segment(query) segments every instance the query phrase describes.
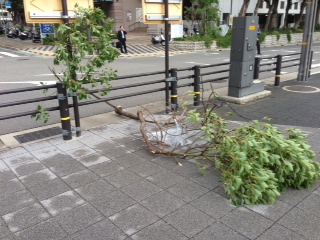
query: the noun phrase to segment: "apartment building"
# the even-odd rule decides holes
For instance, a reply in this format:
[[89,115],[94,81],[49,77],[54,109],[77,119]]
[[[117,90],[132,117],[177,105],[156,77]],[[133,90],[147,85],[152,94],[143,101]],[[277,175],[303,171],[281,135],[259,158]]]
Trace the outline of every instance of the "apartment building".
[[[238,16],[242,6],[244,0],[224,0],[220,2],[221,18],[226,24],[232,25],[232,19],[234,16]],[[288,20],[289,26],[293,26],[295,21],[295,17],[300,13],[301,0],[292,0],[293,3],[290,9],[288,15],[289,13]],[[278,7],[278,26],[279,28],[283,27],[284,23],[285,13],[287,5],[287,0],[280,0]],[[263,1],[260,5],[258,9],[259,23],[263,27],[266,21],[269,9],[266,2]],[[247,12],[248,16],[252,15],[255,9],[258,0],[251,0]]]

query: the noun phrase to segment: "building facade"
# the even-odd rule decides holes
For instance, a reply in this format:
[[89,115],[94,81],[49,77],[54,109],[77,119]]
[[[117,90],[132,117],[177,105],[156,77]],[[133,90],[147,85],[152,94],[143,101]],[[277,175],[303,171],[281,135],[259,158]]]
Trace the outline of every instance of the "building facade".
[[[115,31],[119,26],[123,25],[127,31],[131,31],[142,26],[143,25],[142,6],[142,0],[100,0],[100,2],[95,4],[96,7],[100,7],[106,12],[107,16],[115,20]],[[226,24],[232,25],[232,18],[238,16],[242,6],[244,0],[220,0],[219,5],[220,10],[221,14],[221,21]],[[301,0],[293,0],[293,3],[290,9],[288,18],[289,26],[293,26],[296,17],[300,12]],[[286,0],[280,0],[278,8],[278,26],[279,28],[283,27],[287,2]],[[263,27],[267,17],[268,11],[267,3],[263,1],[259,8],[258,7],[259,24]],[[247,11],[247,15],[252,15],[256,6],[258,0],[251,0]],[[148,32],[162,28],[164,26],[157,26],[149,25],[148,28],[149,28]]]
[[[232,25],[232,18],[239,15],[243,2],[243,0],[224,0],[220,2],[221,19],[227,24]],[[293,3],[290,9],[288,15],[289,13],[288,19],[289,27],[293,25],[295,21],[295,17],[300,14],[301,0],[292,0]],[[287,0],[280,0],[278,7],[278,16],[277,27],[280,28],[284,26],[285,13],[287,5]],[[263,27],[266,21],[269,9],[267,6],[266,2],[263,1],[261,5],[260,5],[258,9],[259,23]],[[247,16],[253,15],[258,0],[251,0],[247,12]]]

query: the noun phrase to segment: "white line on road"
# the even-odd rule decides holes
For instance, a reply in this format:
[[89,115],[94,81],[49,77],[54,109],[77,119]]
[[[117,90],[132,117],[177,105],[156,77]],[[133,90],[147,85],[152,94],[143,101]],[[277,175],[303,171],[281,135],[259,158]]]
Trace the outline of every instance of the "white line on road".
[[[44,76],[54,76],[56,75],[55,74],[54,74],[50,73],[52,74],[47,74],[33,75],[38,77],[41,76],[39,77]],[[57,75],[60,76],[64,75],[61,73],[60,73],[56,74]]]
[[320,64],[312,64],[312,68],[319,67],[320,65]]
[[[287,74],[289,72],[281,72],[281,74]],[[275,71],[270,71],[273,73],[275,73]]]
[[187,63],[193,64],[206,65],[210,65],[212,64],[204,63],[190,62],[184,62]]
[[20,56],[6,52],[0,52],[0,54],[1,54],[12,57],[20,57]]
[[0,84],[33,84],[38,86],[47,85],[55,84],[57,82],[55,81],[31,81],[29,82],[0,82]]

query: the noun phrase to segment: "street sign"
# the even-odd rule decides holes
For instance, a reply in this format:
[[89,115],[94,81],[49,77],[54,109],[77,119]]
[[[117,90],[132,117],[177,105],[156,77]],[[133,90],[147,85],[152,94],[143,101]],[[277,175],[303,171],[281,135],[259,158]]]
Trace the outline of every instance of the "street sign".
[[54,29],[52,24],[40,24],[41,33],[44,34],[54,34]]
[[[63,17],[62,15],[63,9],[61,0],[24,0],[24,6],[26,22],[29,23],[63,23]],[[93,7],[93,0],[68,0],[67,2],[68,14],[69,18],[74,18],[74,13],[73,11],[76,4],[79,6],[87,8]]]
[[[163,24],[165,19],[164,20],[165,10],[165,5],[164,0],[142,0],[143,18],[143,22],[146,24]],[[183,7],[182,4],[182,0],[167,0],[168,2],[168,6],[169,12],[168,17],[170,25],[171,24],[181,24],[182,22],[182,11]]]
[[11,2],[10,1],[6,1],[5,3],[5,7],[8,9],[9,8],[11,8]]

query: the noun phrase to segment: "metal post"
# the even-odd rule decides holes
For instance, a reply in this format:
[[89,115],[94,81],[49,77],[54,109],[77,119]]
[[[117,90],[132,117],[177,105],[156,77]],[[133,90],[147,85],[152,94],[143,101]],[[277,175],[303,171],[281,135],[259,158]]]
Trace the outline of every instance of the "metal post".
[[61,121],[62,129],[63,140],[71,140],[72,138],[71,124],[69,111],[68,104],[68,98],[66,89],[61,82],[58,82],[57,85],[57,89],[59,104]]
[[[166,79],[169,78],[169,9],[168,0],[164,0],[165,8],[165,14],[164,18],[165,26],[165,77]],[[169,103],[169,82],[166,82],[165,85],[165,89],[166,94],[165,98],[166,102],[166,111],[168,112],[169,108],[170,110]]]
[[172,77],[176,79],[175,81],[171,81],[171,110],[175,112],[177,111],[178,107],[178,101],[177,84],[177,69],[175,68],[170,69],[171,77]]
[[[73,102],[74,104],[73,108],[74,108],[75,121],[76,135],[77,137],[81,136],[80,118],[79,113],[78,98],[76,93],[72,93]],[[67,7],[67,0],[62,0],[62,8],[63,12],[62,16],[65,24],[69,24],[68,10]],[[69,38],[67,41],[67,51],[69,55],[70,61],[73,57],[72,48],[71,43]],[[77,81],[77,76],[75,72],[72,72],[71,75],[73,81]]]
[[200,73],[200,67],[201,66],[198,65],[194,66],[194,106],[199,106],[200,104],[200,76],[201,78]]
[[308,78],[312,77],[311,76],[312,63],[313,55],[313,51],[311,51],[310,54],[309,61],[308,74]]
[[310,51],[310,46],[312,38],[313,26],[313,21],[314,15],[315,17],[314,11],[316,11],[315,7],[316,7],[317,0],[310,0],[306,2],[306,15],[305,13],[306,18],[305,20],[303,38],[301,46],[301,56],[298,73],[297,80],[300,81],[306,81],[307,79],[307,75],[308,63]]
[[276,57],[277,59],[276,66],[275,81],[274,86],[280,86],[281,69],[282,59],[282,55],[277,55]]
[[81,136],[80,118],[79,110],[78,99],[78,98],[76,93],[73,93],[72,99],[73,99],[74,116],[75,120],[75,124],[76,136],[79,137]]
[[259,79],[260,67],[261,58],[257,57],[255,58],[254,67],[254,74],[253,79]]

